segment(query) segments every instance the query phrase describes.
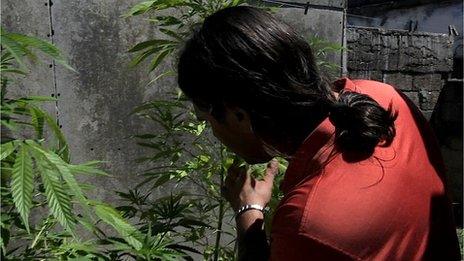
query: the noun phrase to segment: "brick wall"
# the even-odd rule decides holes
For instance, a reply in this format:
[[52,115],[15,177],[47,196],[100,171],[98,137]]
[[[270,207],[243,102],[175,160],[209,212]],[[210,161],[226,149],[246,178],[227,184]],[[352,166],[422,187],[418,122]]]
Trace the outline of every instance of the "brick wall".
[[401,90],[421,109],[425,116],[429,119],[437,102],[440,92],[453,67],[453,55],[452,51],[453,39],[445,34],[416,32],[411,33],[405,30],[387,30],[378,28],[358,27],[347,27],[347,36],[348,58],[347,68],[349,77],[371,79],[386,82]]

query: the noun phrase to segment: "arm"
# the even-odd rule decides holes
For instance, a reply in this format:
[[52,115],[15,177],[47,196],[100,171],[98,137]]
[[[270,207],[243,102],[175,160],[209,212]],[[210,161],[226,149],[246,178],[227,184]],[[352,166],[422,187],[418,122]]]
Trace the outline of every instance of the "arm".
[[[223,190],[223,195],[231,204],[232,208],[236,211],[242,206],[248,204],[257,204],[264,206],[268,203],[271,197],[274,177],[278,172],[278,162],[273,160],[268,165],[266,171],[265,178],[260,181],[252,178],[245,168],[238,168],[234,166],[229,169]],[[248,210],[236,218],[238,245],[238,254],[239,260],[269,260],[269,247],[263,227],[264,221],[263,213],[258,210]]]
[[236,219],[237,226],[238,246],[238,260],[254,260],[258,261],[263,260],[269,260],[269,247],[264,229],[263,228],[264,222],[264,218],[262,212],[257,210],[249,210]]

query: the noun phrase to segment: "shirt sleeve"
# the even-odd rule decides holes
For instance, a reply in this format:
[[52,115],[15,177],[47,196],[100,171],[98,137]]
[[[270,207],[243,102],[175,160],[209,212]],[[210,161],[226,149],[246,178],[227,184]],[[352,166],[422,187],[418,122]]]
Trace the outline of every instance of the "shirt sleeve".
[[290,260],[295,261],[303,260],[307,261],[314,260],[335,260],[339,261],[348,260],[357,260],[354,258],[340,250],[337,250],[336,248],[318,241],[317,240],[307,236],[297,234],[293,235],[289,235],[278,233],[273,233],[271,240],[271,246],[270,261],[286,261]]

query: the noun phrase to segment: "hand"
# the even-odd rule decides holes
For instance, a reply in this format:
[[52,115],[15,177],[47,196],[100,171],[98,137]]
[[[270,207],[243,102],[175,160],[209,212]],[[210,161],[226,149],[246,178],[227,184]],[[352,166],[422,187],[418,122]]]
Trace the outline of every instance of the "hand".
[[222,194],[231,205],[235,212],[242,206],[248,204],[258,204],[264,207],[271,199],[274,177],[278,172],[278,168],[279,164],[277,160],[271,160],[267,166],[263,180],[257,180],[250,176],[250,174],[245,167],[240,167],[232,165],[228,170],[228,173],[222,189]]

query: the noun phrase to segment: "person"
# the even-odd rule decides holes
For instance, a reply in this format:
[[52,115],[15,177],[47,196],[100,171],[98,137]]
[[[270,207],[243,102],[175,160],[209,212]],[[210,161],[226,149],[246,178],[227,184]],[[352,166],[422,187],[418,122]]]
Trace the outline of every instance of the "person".
[[[239,260],[459,260],[459,249],[444,180],[444,167],[435,139],[427,123],[410,101],[393,87],[380,82],[342,78],[330,84],[318,69],[310,47],[292,28],[262,9],[246,6],[225,8],[207,17],[201,27],[195,30],[180,54],[178,64],[178,85],[194,105],[198,118],[209,122],[215,136],[227,147],[250,163],[261,163],[270,161],[263,180],[254,180],[244,168],[231,166],[222,192],[235,211],[239,245]],[[263,229],[263,207],[270,201],[273,179],[277,172],[277,162],[271,159],[277,156],[286,157],[290,163],[280,186],[284,196],[275,212],[269,244]]]

